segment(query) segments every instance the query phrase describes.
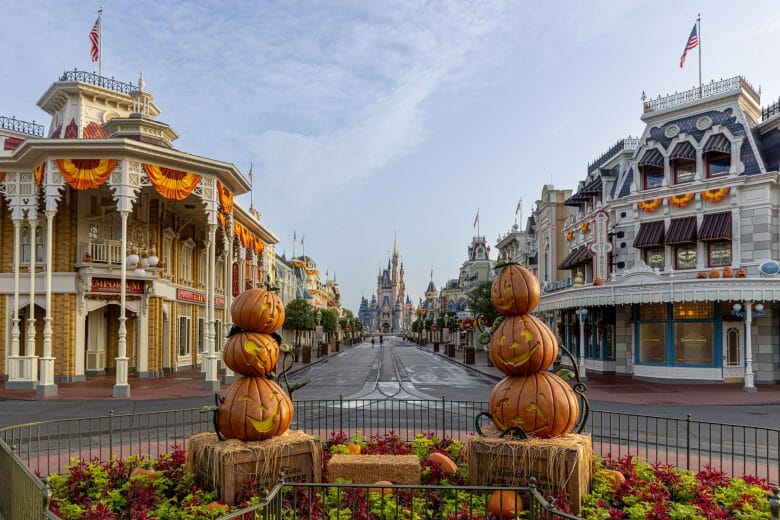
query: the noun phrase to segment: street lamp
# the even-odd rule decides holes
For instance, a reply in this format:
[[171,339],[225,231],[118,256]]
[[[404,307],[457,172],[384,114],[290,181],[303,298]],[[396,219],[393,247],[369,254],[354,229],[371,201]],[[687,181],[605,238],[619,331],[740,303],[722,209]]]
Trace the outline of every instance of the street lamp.
[[447,332],[447,336],[446,340],[448,344],[450,341],[450,332],[448,326],[449,319],[449,315],[445,313],[443,319],[444,324],[444,328]]
[[763,316],[764,312],[764,307],[762,303],[754,303],[747,301],[744,306],[739,303],[735,303],[732,308],[732,314],[739,317],[743,318],[745,322],[745,366],[744,385],[743,390],[747,392],[757,392],[754,382],[754,373],[753,371],[751,325],[753,317],[757,318]]
[[580,328],[579,363],[579,373],[582,380],[586,380],[585,353],[585,324],[588,314],[588,310],[581,306],[576,312],[578,316]]

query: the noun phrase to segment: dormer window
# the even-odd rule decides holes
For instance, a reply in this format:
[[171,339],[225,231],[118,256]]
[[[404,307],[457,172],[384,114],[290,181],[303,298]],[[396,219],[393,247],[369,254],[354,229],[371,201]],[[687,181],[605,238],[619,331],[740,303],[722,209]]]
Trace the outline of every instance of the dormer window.
[[664,172],[663,168],[652,166],[646,166],[642,168],[644,187],[645,190],[657,188],[662,186],[664,178]]
[[674,184],[681,184],[693,181],[696,174],[696,162],[691,160],[681,159],[677,159],[673,161],[672,166],[674,177]]
[[731,165],[731,156],[728,154],[717,152],[710,152],[705,155],[707,174],[707,178],[711,178],[723,176],[729,173]]

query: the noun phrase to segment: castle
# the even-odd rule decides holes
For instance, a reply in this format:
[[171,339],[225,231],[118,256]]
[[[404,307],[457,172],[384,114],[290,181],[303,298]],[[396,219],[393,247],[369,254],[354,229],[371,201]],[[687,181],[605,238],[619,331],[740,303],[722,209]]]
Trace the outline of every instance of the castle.
[[361,301],[358,317],[361,322],[367,329],[385,333],[395,333],[410,329],[412,318],[412,304],[405,287],[403,262],[399,262],[397,240],[394,240],[392,258],[388,260],[387,267],[378,273],[377,280],[377,289],[370,302],[364,297]]

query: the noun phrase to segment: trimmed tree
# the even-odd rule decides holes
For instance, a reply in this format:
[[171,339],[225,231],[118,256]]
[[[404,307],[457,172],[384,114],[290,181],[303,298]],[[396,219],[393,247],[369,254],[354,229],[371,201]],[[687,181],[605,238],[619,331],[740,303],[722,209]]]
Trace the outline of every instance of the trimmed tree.
[[316,324],[316,320],[312,306],[306,300],[300,299],[296,299],[287,304],[285,311],[285,315],[284,328],[288,330],[295,330],[295,336],[294,345],[296,349],[300,346],[300,332],[305,331],[314,330]]

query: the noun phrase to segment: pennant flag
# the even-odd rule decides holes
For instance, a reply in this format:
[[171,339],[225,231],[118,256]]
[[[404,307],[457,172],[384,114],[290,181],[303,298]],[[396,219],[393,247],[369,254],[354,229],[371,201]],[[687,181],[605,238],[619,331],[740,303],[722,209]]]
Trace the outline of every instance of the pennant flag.
[[693,28],[688,39],[682,55],[680,59],[680,68],[683,68],[684,63],[686,58],[687,52],[695,48],[699,45],[699,40],[697,32],[697,26],[695,22]]
[[248,180],[249,180],[251,184],[253,180],[253,163],[250,163],[250,169],[248,173]]
[[304,245],[304,235],[302,235],[301,240],[301,245]]
[[294,229],[293,234],[293,241],[294,243],[297,239],[296,231]]
[[520,210],[521,212],[522,199],[519,199],[519,200],[516,207],[515,215],[519,214]]
[[99,58],[100,52],[100,17],[98,17],[89,34],[89,38],[92,44],[90,56],[92,62],[97,62]]
[[479,210],[478,210],[474,221],[473,226],[474,227],[476,228],[478,223],[479,223]]

